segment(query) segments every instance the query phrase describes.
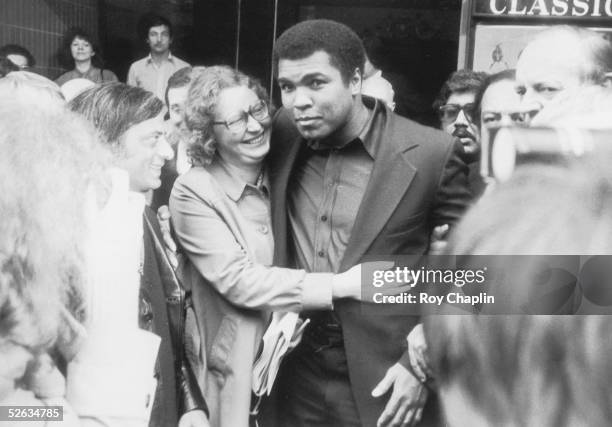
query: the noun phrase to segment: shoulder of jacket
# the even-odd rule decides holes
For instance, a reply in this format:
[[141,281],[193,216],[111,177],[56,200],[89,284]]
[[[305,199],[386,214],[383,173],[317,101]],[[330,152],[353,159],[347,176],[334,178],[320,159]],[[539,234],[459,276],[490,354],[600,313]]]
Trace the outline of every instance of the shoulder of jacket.
[[410,119],[394,114],[392,119],[392,125],[395,134],[404,135],[409,135],[410,140],[419,144],[429,146],[432,148],[436,147],[447,148],[453,145],[453,137],[439,129],[424,125]]
[[197,189],[197,190],[210,188],[211,184],[215,183],[214,177],[203,167],[195,166],[190,168],[187,172],[177,177],[175,183],[175,187],[182,187],[186,188]]

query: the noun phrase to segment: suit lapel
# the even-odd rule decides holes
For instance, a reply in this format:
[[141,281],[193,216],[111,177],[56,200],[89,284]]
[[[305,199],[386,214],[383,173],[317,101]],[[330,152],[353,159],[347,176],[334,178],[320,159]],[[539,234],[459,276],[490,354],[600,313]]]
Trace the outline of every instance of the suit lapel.
[[291,173],[293,169],[303,144],[300,134],[293,136],[292,140],[287,144],[287,149],[282,155],[277,157],[275,167],[271,168],[270,178],[272,182],[271,202],[272,208],[272,224],[275,236],[274,265],[285,266],[288,260],[288,245],[289,231],[287,225],[287,189]]
[[166,304],[161,267],[159,263],[160,259],[157,255],[158,249],[157,244],[159,244],[155,230],[148,217],[147,207],[145,209],[143,233],[144,247],[144,259],[143,274],[141,286],[144,285],[153,314],[153,332],[161,337],[161,343],[155,372],[159,375],[152,412],[150,426],[158,426],[177,425],[176,378],[174,371],[174,357],[168,312]]
[[378,236],[409,187],[415,175],[417,170],[410,161],[410,151],[418,147],[418,144],[408,144],[402,143],[408,136],[397,133],[393,127],[393,118],[390,117],[377,154],[371,176],[358,211],[352,231],[341,265],[340,271],[344,271],[359,262],[370,246]]

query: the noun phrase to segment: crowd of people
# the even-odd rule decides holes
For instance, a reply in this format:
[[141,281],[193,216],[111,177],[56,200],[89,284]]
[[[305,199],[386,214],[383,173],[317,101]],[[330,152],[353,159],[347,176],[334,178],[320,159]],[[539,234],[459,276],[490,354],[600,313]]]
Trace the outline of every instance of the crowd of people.
[[[0,213],[0,406],[62,406],[64,425],[217,427],[268,426],[607,426],[612,418],[606,316],[462,315],[419,316],[384,305],[374,306],[362,289],[366,261],[401,255],[611,255],[609,205],[612,201],[612,180],[605,143],[577,141],[582,132],[612,128],[612,45],[596,31],[558,25],[541,32],[524,48],[515,69],[492,74],[460,69],[448,77],[433,105],[441,124],[434,130],[394,113],[394,89],[368,59],[360,37],[347,26],[330,20],[308,20],[290,27],[275,41],[273,67],[283,105],[273,106],[266,90],[257,79],[225,65],[191,66],[171,54],[172,26],[163,16],[150,20],[145,37],[151,54],[131,65],[125,84],[99,62],[96,41],[80,29],[66,36],[66,51],[74,68],[52,81],[27,70],[35,60],[25,48],[9,44],[0,50]],[[495,137],[499,129],[571,127],[554,156],[539,156],[523,163],[506,159]],[[273,325],[281,322],[299,345],[268,372],[273,391],[262,397],[252,368]],[[515,294],[528,298],[541,282],[539,267],[517,273]],[[605,291],[570,300],[571,312],[594,313]],[[47,425],[44,419],[30,419],[30,426]]]

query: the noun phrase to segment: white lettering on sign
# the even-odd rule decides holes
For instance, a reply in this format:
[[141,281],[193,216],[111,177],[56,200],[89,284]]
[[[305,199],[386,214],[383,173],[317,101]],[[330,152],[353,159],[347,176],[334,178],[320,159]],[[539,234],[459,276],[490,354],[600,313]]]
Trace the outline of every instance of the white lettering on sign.
[[511,0],[511,5],[509,13],[511,15],[525,15],[526,11],[527,11],[527,7],[525,5],[522,10],[518,10],[518,0]]
[[[546,0],[535,0],[531,8],[527,13],[528,15],[532,15],[547,16],[549,15],[545,1]],[[538,13],[533,12],[537,9]]]
[[[586,16],[589,12],[589,5],[586,0],[574,0],[574,6],[572,10],[572,16]],[[578,12],[577,9],[581,9],[581,12]]]
[[495,0],[490,0],[490,8],[491,12],[497,15],[499,15],[504,14],[506,10],[506,6],[502,9],[501,10],[497,8],[497,1]]
[[553,0],[553,7],[552,12],[551,12],[553,16],[564,16],[568,13],[569,7],[567,3],[561,0]]
[[545,17],[547,16],[560,17],[566,16],[571,17],[612,17],[612,0],[479,0],[476,4],[476,11],[480,13],[491,14],[497,16],[530,16]]
[[597,17],[601,16],[600,9],[600,0],[594,0],[594,3],[593,12],[590,16]]

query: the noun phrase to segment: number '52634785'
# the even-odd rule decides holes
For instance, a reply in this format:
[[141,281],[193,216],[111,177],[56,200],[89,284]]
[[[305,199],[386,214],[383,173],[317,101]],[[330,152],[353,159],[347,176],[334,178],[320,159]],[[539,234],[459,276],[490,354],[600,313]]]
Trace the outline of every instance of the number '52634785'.
[[0,421],[63,421],[63,406],[0,406]]

